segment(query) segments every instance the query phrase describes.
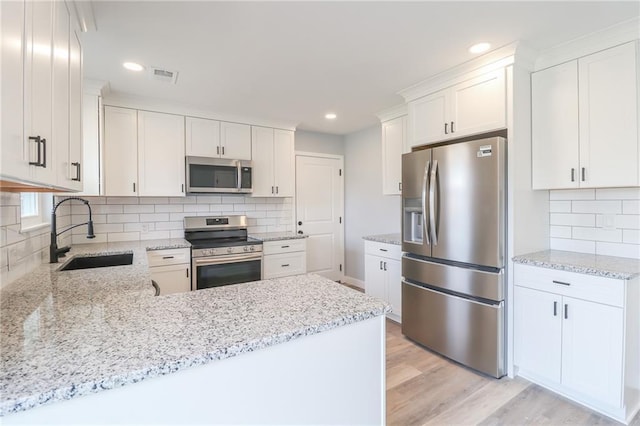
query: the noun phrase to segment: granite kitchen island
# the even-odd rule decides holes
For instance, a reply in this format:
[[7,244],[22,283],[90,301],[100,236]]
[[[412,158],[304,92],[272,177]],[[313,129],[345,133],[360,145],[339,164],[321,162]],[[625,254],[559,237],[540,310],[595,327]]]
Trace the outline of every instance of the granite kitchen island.
[[53,424],[90,423],[337,423],[348,424],[385,422],[384,315],[390,308],[387,304],[316,275],[311,274],[156,297],[149,280],[143,248],[134,246],[134,265],[61,272],[47,265],[1,290],[2,345],[0,383],[2,424],[45,423]]

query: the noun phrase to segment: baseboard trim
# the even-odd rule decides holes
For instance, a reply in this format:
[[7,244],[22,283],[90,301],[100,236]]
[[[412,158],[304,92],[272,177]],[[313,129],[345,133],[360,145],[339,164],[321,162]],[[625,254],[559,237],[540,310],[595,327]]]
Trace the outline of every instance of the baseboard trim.
[[344,282],[349,284],[360,288],[364,290],[365,288],[365,282],[352,277],[346,276],[346,274],[343,278]]

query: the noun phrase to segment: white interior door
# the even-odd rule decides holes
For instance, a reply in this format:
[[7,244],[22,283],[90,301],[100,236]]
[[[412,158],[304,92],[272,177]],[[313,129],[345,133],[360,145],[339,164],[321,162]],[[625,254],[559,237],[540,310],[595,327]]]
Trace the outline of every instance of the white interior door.
[[339,157],[316,156],[312,154],[297,154],[296,159],[296,224],[297,232],[308,236],[307,245],[307,272],[319,274],[333,280],[340,280],[344,277],[343,266],[344,262],[343,203],[343,159]]

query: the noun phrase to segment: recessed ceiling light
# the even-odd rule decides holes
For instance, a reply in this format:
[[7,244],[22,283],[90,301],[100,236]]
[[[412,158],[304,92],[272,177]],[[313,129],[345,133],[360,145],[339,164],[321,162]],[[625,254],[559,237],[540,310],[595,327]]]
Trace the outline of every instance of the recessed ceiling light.
[[325,116],[325,118],[331,120],[336,119],[337,115],[334,113],[327,113]]
[[477,54],[485,52],[489,50],[491,46],[491,44],[484,42],[473,45],[469,48],[469,52],[475,54]]
[[144,70],[144,67],[141,65],[137,63],[131,62],[125,62],[124,64],[123,62],[123,67],[129,70],[134,71],[140,71]]

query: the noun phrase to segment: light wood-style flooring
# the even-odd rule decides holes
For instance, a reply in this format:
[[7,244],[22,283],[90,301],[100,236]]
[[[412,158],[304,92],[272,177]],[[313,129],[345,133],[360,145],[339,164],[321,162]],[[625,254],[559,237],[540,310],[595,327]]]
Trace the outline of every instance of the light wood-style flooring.
[[[407,339],[402,335],[400,325],[387,319],[386,344],[387,425],[600,425],[618,425],[621,424],[581,406],[521,378],[498,380],[483,376],[431,352]],[[632,422],[632,426],[640,426],[640,414]]]

